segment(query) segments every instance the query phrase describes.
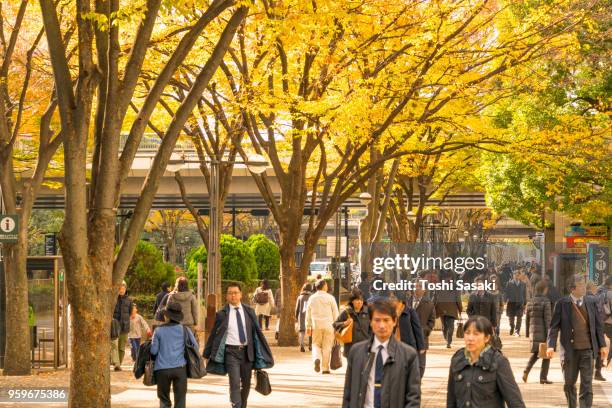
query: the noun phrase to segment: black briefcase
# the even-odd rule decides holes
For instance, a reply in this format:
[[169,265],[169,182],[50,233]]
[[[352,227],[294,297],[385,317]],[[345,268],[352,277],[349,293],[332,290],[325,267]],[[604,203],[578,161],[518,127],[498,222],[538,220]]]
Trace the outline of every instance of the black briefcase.
[[263,395],[269,395],[272,391],[267,371],[260,370],[256,370],[256,385],[255,390]]

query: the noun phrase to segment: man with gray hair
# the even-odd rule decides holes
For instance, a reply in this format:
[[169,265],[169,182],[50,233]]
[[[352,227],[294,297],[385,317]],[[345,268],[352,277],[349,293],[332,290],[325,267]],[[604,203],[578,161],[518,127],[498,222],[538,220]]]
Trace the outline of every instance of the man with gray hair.
[[605,356],[607,351],[601,319],[598,315],[594,300],[586,295],[586,284],[583,276],[575,275],[568,279],[567,287],[571,294],[559,300],[555,306],[548,335],[547,357],[552,358],[557,345],[557,340],[560,334],[563,373],[564,375],[564,389],[569,408],[578,408],[578,396],[576,392],[576,382],[580,373],[580,384],[579,403],[581,408],[588,408],[592,406],[593,396],[592,382],[593,378],[593,360],[598,355]]

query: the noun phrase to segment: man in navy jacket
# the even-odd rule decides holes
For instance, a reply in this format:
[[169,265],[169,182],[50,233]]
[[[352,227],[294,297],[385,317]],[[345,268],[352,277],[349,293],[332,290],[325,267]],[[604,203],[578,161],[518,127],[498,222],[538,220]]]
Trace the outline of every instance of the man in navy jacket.
[[226,295],[228,304],[216,314],[215,324],[206,343],[203,356],[207,361],[207,373],[224,375],[229,374],[230,392],[230,400],[232,408],[246,408],[251,383],[252,369],[271,368],[274,364],[270,348],[259,326],[253,309],[241,302],[242,295],[241,288],[238,284],[229,284]]
[[572,294],[559,300],[555,306],[548,335],[548,343],[547,356],[552,359],[557,343],[557,339],[560,333],[562,367],[565,381],[564,389],[569,408],[577,408],[576,381],[580,372],[580,390],[579,399],[581,408],[591,407],[593,396],[592,388],[593,368],[593,358],[598,354],[605,355],[607,351],[601,319],[597,315],[596,305],[593,300],[585,296],[586,288],[584,277],[579,275],[573,275],[568,281],[568,288]]

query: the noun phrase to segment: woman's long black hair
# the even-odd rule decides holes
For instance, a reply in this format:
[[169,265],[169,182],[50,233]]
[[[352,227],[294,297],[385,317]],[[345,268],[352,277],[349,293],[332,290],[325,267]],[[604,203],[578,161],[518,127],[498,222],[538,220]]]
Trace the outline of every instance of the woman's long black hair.
[[482,316],[477,315],[468,318],[463,326],[464,332],[468,331],[468,328],[473,327],[477,332],[482,333],[486,336],[489,336],[489,340],[486,344],[491,345],[494,337],[494,332],[492,324],[487,318]]

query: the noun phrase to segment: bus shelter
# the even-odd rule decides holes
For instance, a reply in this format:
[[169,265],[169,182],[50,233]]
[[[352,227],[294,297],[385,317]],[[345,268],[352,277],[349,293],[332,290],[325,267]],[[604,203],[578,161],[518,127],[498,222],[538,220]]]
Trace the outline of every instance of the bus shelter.
[[[51,367],[55,369],[67,365],[68,357],[69,336],[68,305],[63,263],[61,256],[46,256],[42,257],[28,257],[27,264],[28,286],[29,321],[31,342],[31,358],[33,368]],[[5,323],[7,318],[5,308],[6,304],[3,263],[0,262],[0,287],[2,295],[0,302],[0,368],[4,368],[4,358],[6,339]]]

